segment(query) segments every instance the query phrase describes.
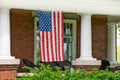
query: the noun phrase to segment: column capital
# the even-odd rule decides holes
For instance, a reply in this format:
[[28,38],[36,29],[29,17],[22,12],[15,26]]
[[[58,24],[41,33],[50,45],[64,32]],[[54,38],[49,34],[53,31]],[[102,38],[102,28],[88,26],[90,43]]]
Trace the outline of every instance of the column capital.
[[2,8],[1,10],[0,8],[0,13],[5,13],[10,11],[10,8]]
[[84,14],[81,15],[85,16],[92,16],[92,14],[84,13]]
[[85,16],[89,15],[92,16],[94,14],[88,13],[77,13],[77,15]]
[[109,22],[107,23],[108,27],[111,26],[113,26],[117,24],[117,22]]

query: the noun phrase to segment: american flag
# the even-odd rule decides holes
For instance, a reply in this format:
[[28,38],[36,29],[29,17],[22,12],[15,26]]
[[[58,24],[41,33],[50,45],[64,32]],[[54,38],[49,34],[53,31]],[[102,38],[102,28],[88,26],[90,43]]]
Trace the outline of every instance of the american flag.
[[50,62],[59,61],[63,61],[64,59],[64,31],[63,18],[63,14],[62,12],[48,11],[39,11],[38,13],[38,17],[40,36],[40,60],[43,62]]

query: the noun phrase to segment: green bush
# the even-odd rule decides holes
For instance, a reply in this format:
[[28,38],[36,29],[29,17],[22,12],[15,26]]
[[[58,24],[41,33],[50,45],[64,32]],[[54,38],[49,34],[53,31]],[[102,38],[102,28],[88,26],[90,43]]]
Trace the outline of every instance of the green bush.
[[24,68],[29,69],[30,72],[34,74],[32,75],[27,74],[20,78],[17,78],[17,80],[120,80],[120,71],[114,72],[113,72],[106,70],[105,71],[101,70],[86,71],[81,69],[78,69],[73,72],[71,72],[68,70],[62,71],[58,69],[60,68],[56,67],[56,71],[53,71],[50,66],[46,66],[42,64],[40,64],[40,65],[42,69],[42,70],[37,68],[33,69],[33,68],[26,67]]

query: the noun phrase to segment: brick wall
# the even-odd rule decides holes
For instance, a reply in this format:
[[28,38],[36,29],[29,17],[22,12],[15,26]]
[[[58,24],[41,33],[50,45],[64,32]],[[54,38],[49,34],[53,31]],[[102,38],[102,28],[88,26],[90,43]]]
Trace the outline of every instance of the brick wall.
[[92,45],[93,57],[94,57],[100,60],[103,59],[107,59],[107,28],[108,16],[98,15],[93,15],[92,18]]
[[20,66],[18,70],[18,71],[22,72],[20,71],[24,71],[25,70],[21,69],[24,64],[23,65],[22,59],[25,58],[29,59],[29,60],[33,61],[34,55],[34,24],[33,20],[34,20],[32,16],[32,11],[28,10],[23,10],[11,9],[10,14],[10,19],[11,23],[10,21],[11,27],[11,50],[12,56],[15,56],[16,58],[20,58],[21,60]]

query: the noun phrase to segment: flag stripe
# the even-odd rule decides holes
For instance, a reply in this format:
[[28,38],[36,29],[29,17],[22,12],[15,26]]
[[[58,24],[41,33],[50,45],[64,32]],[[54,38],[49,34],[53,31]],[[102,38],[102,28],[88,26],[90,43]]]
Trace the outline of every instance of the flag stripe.
[[40,55],[40,60],[43,61],[44,61],[43,58],[43,53],[42,44],[42,40],[41,35],[43,35],[39,32],[40,35],[38,35],[40,39],[40,49],[41,47],[40,51],[41,57]]
[[43,37],[44,35],[44,42],[45,40],[44,45],[45,49],[44,47],[45,54],[44,58],[45,56],[45,62],[49,61],[48,60],[47,56],[48,58],[47,53],[47,46],[46,48],[47,43],[46,36],[46,32],[45,31]]
[[[60,27],[59,31],[60,29],[60,40],[59,38],[60,42],[58,43],[61,43],[60,46],[60,59],[62,62],[62,56],[63,58],[62,54],[62,27]],[[61,19],[61,13],[59,13],[60,20],[59,18],[60,22],[59,20],[60,23],[59,26],[63,25],[61,24],[62,20],[61,22],[62,17]]]
[[64,21],[63,14],[62,12],[61,15],[61,24],[62,28],[61,26],[62,30],[61,29],[62,33],[62,40],[61,38],[62,42],[62,62],[64,59],[64,23],[63,19]]
[[41,35],[45,34],[40,32],[40,38],[41,42],[40,43],[41,47],[40,52],[41,50],[41,60],[44,61],[45,60],[44,57],[45,56],[44,53],[44,46],[43,48],[44,44],[44,39],[43,41],[44,37],[44,36]]
[[64,24],[63,17],[63,13],[60,14],[62,14],[61,19],[62,17],[61,22],[63,23],[61,23],[63,27],[62,28],[62,62],[64,59]]
[[[54,21],[53,20],[54,16],[52,16],[52,20],[53,30],[51,34],[51,41],[52,45],[51,43],[52,53],[52,59],[53,57],[52,61],[53,61],[57,60],[55,58],[55,43],[54,39],[55,41],[54,34],[54,29],[55,25],[54,27]],[[53,11],[52,14],[53,15],[54,15]]]
[[52,57],[51,62],[54,61],[53,50],[52,42],[53,44],[52,39],[52,33],[50,33],[50,41],[51,45],[50,43],[51,51],[51,59]]
[[56,42],[56,22],[55,18],[56,20],[56,16],[55,12],[53,13],[54,17],[53,19],[54,25],[54,41],[53,39],[54,43],[54,45],[55,49],[54,47],[55,53],[54,52],[55,57],[55,61],[57,61],[57,56],[56,52],[57,54]]
[[60,27],[60,20],[59,11],[58,13],[58,58],[59,60],[57,61],[60,61],[60,32],[61,34]]
[[[58,13],[56,11],[56,15],[55,13],[56,17],[55,21],[56,19],[56,35],[58,35]],[[57,54],[57,61],[59,61],[59,57],[58,44],[58,36],[56,36],[56,42]]]
[[46,42],[47,40],[46,44],[47,42],[46,46],[47,50],[46,49],[47,54],[46,52],[47,56],[47,60],[48,58],[47,62],[51,61],[50,60],[50,52],[48,48],[49,46],[48,40],[49,42],[48,36],[48,32],[46,32]]
[[52,59],[52,54],[51,43],[52,45],[51,38],[51,34],[52,33],[48,32],[48,39],[49,43],[48,41],[49,48],[48,46],[49,51],[49,55],[50,57],[49,62],[51,62],[53,58]]

